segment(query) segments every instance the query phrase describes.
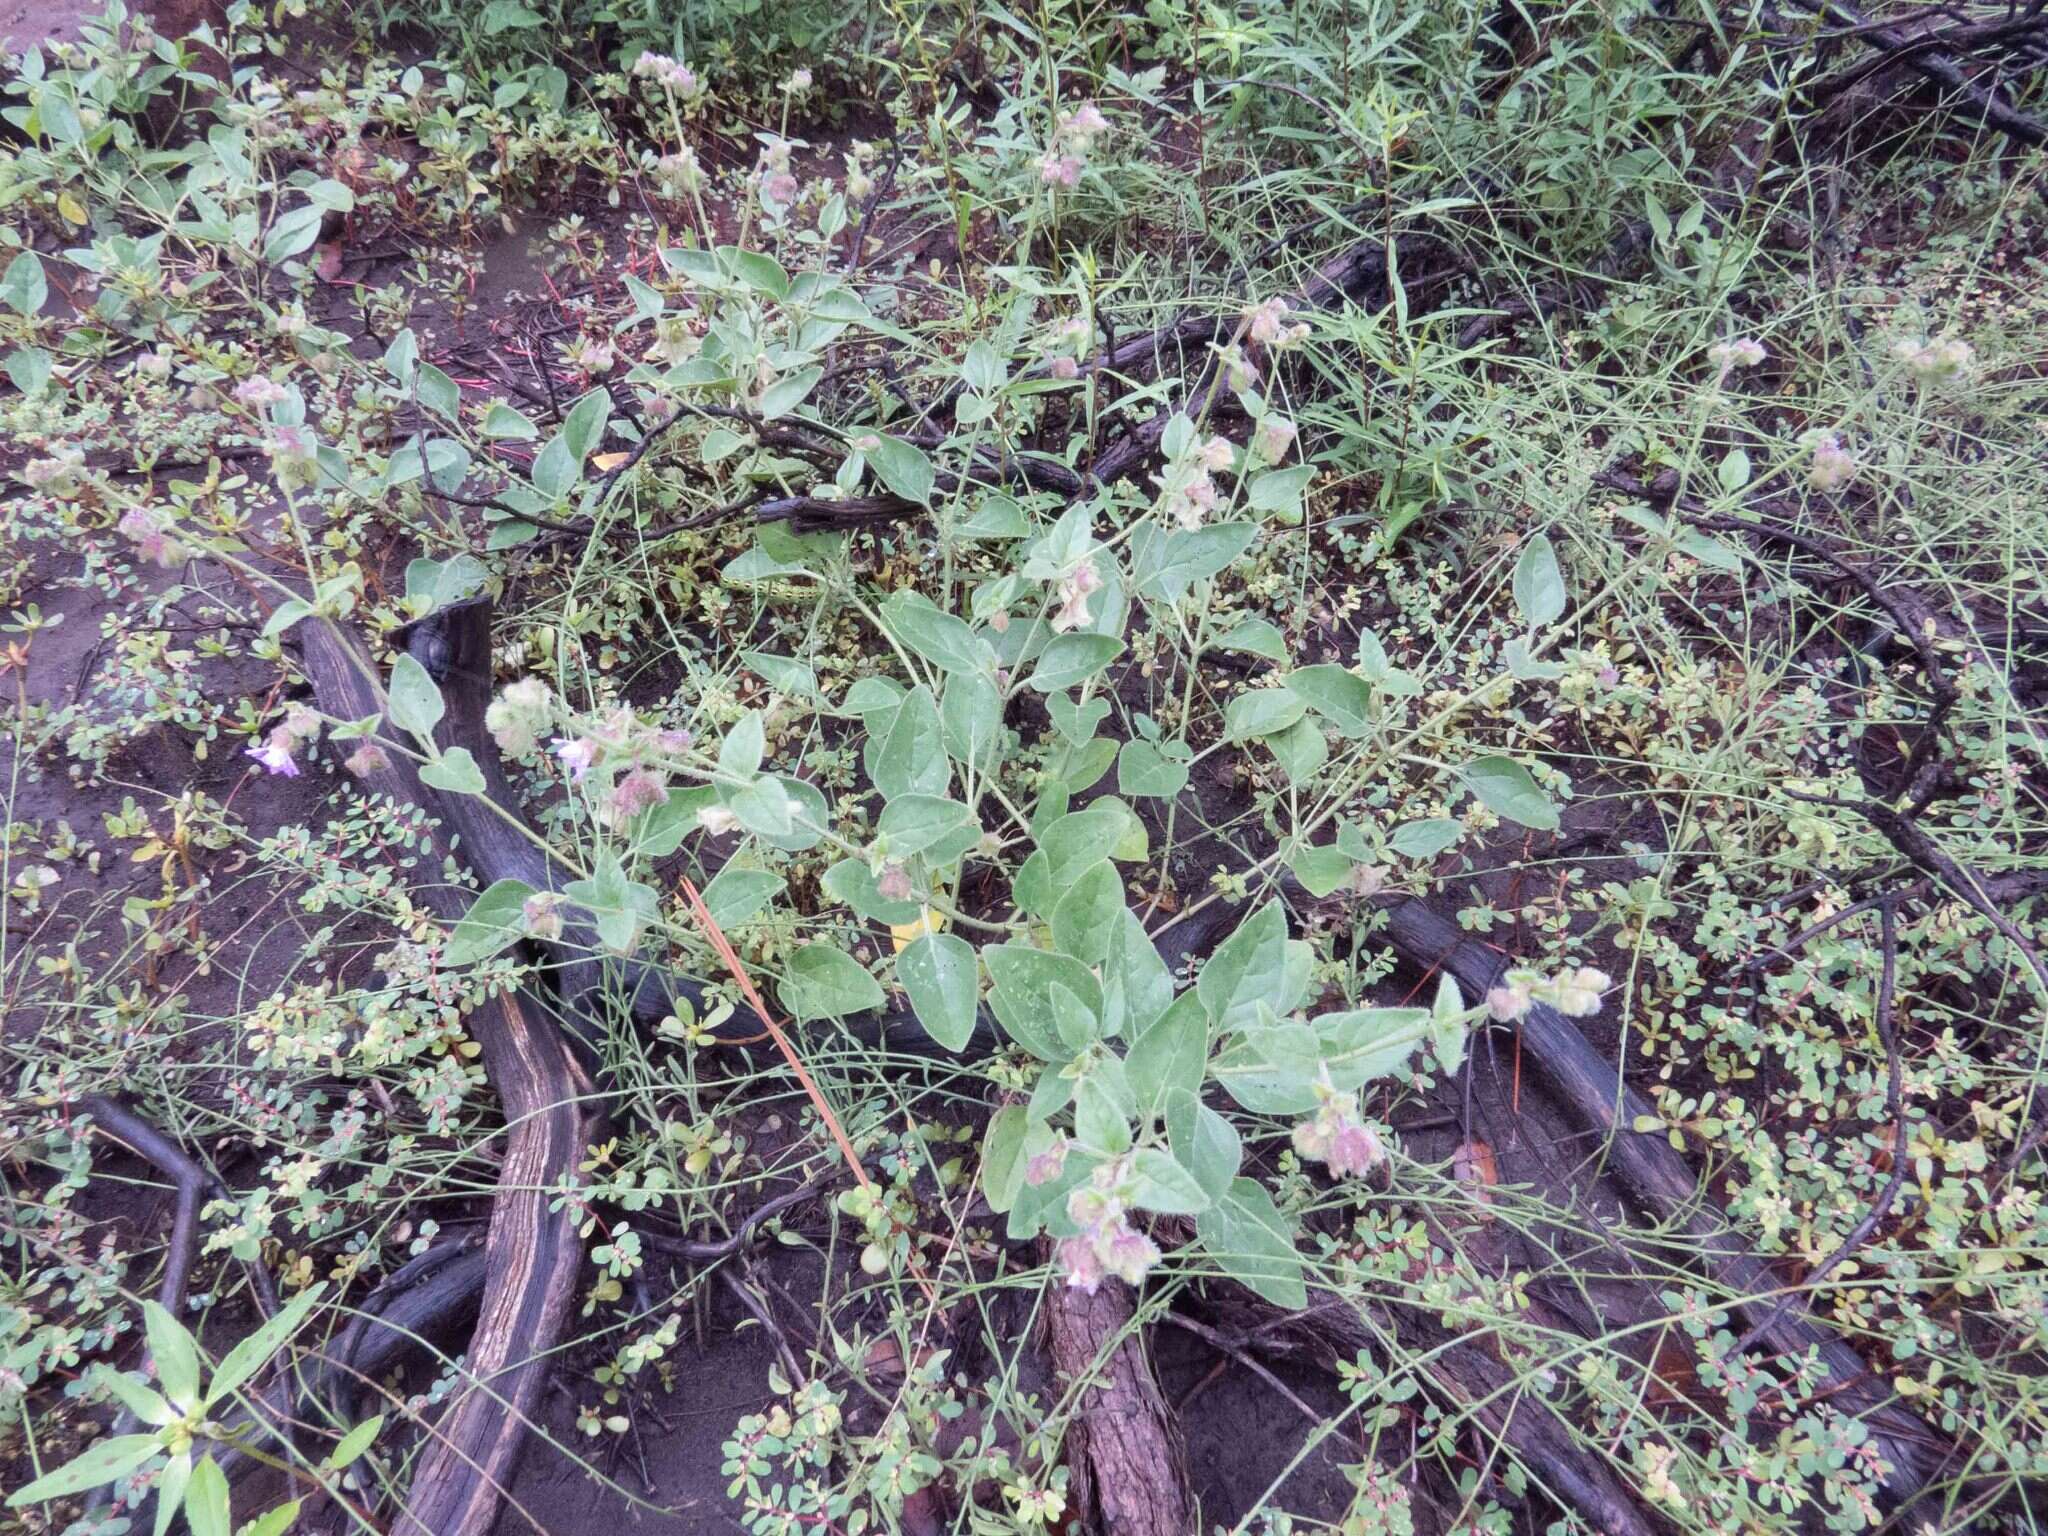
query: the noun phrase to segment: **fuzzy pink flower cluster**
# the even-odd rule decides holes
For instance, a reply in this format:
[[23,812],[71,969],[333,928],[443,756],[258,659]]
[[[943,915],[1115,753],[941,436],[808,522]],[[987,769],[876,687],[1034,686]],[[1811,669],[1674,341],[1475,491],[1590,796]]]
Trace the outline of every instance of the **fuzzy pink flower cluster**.
[[1089,597],[1103,586],[1102,580],[1092,557],[1078,564],[1060,583],[1057,594],[1061,602],[1050,620],[1050,626],[1056,634],[1084,628],[1093,621],[1088,607]]
[[[602,796],[601,813],[608,825],[621,826],[670,798],[667,775],[656,760],[681,754],[693,744],[690,732],[651,727],[639,721],[629,708],[616,708],[597,727],[579,736],[553,738],[549,748],[574,782],[584,783],[600,764],[619,773]],[[539,733],[551,723],[555,710],[553,698],[537,679],[524,679],[507,686],[486,713],[486,724],[501,749],[515,756],[534,749]]]
[[686,145],[673,152],[661,155],[654,163],[654,170],[657,182],[663,196],[675,201],[700,191],[703,184],[702,166],[694,150]]
[[1236,460],[1235,446],[1226,438],[1216,434],[1188,449],[1167,465],[1163,474],[1153,479],[1159,491],[1159,507],[1185,529],[1196,529],[1217,505],[1220,495],[1212,477],[1216,473],[1229,470]]
[[1113,1276],[1135,1287],[1160,1256],[1160,1251],[1151,1239],[1131,1226],[1123,1188],[1127,1173],[1125,1161],[1121,1160],[1097,1167],[1088,1185],[1074,1191],[1067,1200],[1068,1216],[1083,1229],[1080,1235],[1060,1241],[1055,1252],[1068,1286],[1093,1295],[1106,1278]]
[[1071,380],[1078,377],[1080,361],[1084,358],[1089,348],[1090,334],[1087,322],[1077,315],[1064,318],[1054,326],[1046,352],[1049,372],[1054,379]]
[[543,941],[559,939],[563,932],[563,919],[560,911],[563,899],[558,893],[550,892],[536,892],[522,903],[521,930],[526,936]]
[[168,569],[180,564],[187,558],[188,550],[171,532],[172,524],[168,515],[156,507],[133,506],[124,512],[117,525],[118,531],[134,543],[139,554],[152,564]]
[[78,495],[84,480],[84,452],[74,444],[60,443],[52,447],[48,457],[30,460],[23,468],[22,479],[33,489],[59,500],[71,500]]
[[273,427],[263,445],[272,461],[273,470],[280,484],[289,489],[309,488],[318,481],[318,441],[312,429],[302,424],[284,424]]
[[242,380],[235,386],[233,397],[237,403],[252,410],[260,411],[282,402],[289,397],[289,390],[267,375],[258,374]]
[[1306,322],[1288,323],[1286,318],[1292,308],[1284,298],[1272,297],[1247,309],[1244,318],[1249,339],[1257,345],[1275,349],[1290,348],[1307,339],[1311,329]]
[[1109,128],[1108,121],[1092,101],[1085,101],[1074,109],[1060,113],[1052,145],[1040,159],[1038,165],[1041,182],[1048,186],[1070,189],[1077,185],[1095,139]]
[[1361,1177],[1386,1160],[1386,1152],[1375,1130],[1361,1118],[1356,1093],[1336,1091],[1325,1069],[1314,1090],[1319,1105],[1311,1118],[1297,1123],[1292,1129],[1292,1144],[1297,1154],[1305,1160],[1325,1163],[1334,1177]]
[[1718,379],[1724,380],[1736,369],[1756,366],[1765,361],[1767,354],[1763,345],[1752,338],[1742,337],[1716,343],[1708,348],[1708,360],[1716,367]]
[[1488,1011],[1497,1022],[1511,1022],[1524,1017],[1535,1003],[1547,1004],[1566,1016],[1585,1017],[1599,1013],[1603,992],[1613,984],[1606,972],[1592,967],[1578,967],[1548,977],[1530,968],[1509,969],[1502,981],[1487,994]]
[[770,206],[770,210],[785,209],[795,204],[801,195],[801,184],[791,168],[791,145],[788,140],[778,137],[770,140],[763,149],[755,175],[758,192],[764,204]]
[[1810,488],[1823,494],[1836,492],[1855,478],[1858,468],[1857,461],[1834,432],[1820,432],[1811,439],[1812,455],[1806,479]]
[[645,50],[635,62],[631,70],[635,76],[653,79],[664,88],[685,101],[694,100],[706,92],[705,83],[689,66],[667,55]]
[[1250,445],[1253,456],[1268,466],[1276,466],[1284,461],[1292,449],[1297,437],[1297,427],[1293,421],[1276,414],[1269,414],[1260,420]]
[[1951,381],[1963,377],[1975,363],[1975,352],[1969,343],[1957,338],[1933,340],[1907,337],[1895,341],[1893,351],[1920,383]]

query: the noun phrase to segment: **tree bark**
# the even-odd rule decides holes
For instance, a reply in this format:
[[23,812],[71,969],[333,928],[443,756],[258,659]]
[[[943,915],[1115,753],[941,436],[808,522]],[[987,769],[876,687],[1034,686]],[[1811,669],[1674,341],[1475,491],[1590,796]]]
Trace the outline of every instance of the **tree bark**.
[[1055,1281],[1045,1307],[1047,1347],[1056,1374],[1067,1382],[1086,1382],[1066,1438],[1070,1501],[1081,1524],[1112,1536],[1185,1536],[1195,1528],[1182,1451],[1133,1320],[1131,1292],[1121,1282],[1109,1278],[1092,1296]]

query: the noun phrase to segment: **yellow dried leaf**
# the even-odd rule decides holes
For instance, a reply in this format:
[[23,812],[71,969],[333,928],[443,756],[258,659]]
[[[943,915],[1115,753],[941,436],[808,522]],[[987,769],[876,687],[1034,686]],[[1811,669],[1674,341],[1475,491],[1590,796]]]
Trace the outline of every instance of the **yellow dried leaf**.
[[919,918],[907,924],[891,925],[891,932],[895,952],[899,953],[910,944],[927,935],[941,931],[945,925],[945,918],[928,907],[924,907]]

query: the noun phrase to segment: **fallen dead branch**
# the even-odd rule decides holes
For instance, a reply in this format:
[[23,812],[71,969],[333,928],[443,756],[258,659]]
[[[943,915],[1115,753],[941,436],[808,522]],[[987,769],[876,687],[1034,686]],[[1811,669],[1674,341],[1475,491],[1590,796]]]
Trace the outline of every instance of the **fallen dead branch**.
[[[1845,1341],[1801,1309],[1781,1313],[1773,1299],[1783,1287],[1758,1257],[1700,1207],[1699,1179],[1664,1137],[1634,1130],[1638,1116],[1653,1118],[1651,1108],[1591,1046],[1571,1021],[1547,1006],[1537,1005],[1518,1024],[1521,1059],[1605,1150],[1605,1163],[1638,1211],[1692,1244],[1708,1276],[1729,1293],[1731,1311],[1784,1355],[1796,1358],[1814,1351],[1826,1368],[1831,1399],[1840,1410],[1865,1422],[1890,1468],[1883,1486],[1896,1505],[1909,1502],[1938,1475],[1950,1442],[1908,1410]],[[1402,958],[1417,969],[1448,973],[1470,997],[1485,997],[1508,968],[1506,959],[1464,935],[1422,901],[1408,900],[1389,910],[1387,936]]]
[[[2048,144],[2048,126],[2014,106],[1995,84],[2002,70],[1962,50],[1999,49],[2029,68],[2039,67],[2041,43],[2048,27],[2039,4],[2009,10],[2001,23],[1972,23],[1945,7],[1929,6],[1895,22],[1870,18],[1842,0],[1807,0],[1801,7],[1840,29],[1835,35],[1856,40],[1876,51],[1873,59],[1815,83],[1808,93],[1822,99],[1842,93],[1875,73],[1895,68],[1909,72],[1953,95],[1965,116],[2019,144],[2037,148]],[[1965,68],[1967,63],[1990,74],[1995,83],[1987,86]],[[1790,31],[1795,26],[1788,18],[1775,18],[1773,30]]]
[[1412,1308],[1390,1309],[1384,1317],[1367,1317],[1352,1301],[1327,1290],[1311,1289],[1308,1308],[1295,1313],[1248,1294],[1232,1293],[1233,1315],[1249,1324],[1246,1339],[1281,1337],[1307,1347],[1331,1367],[1348,1366],[1360,1356],[1384,1357],[1391,1337],[1398,1337],[1415,1355],[1415,1367],[1431,1394],[1464,1413],[1519,1465],[1533,1483],[1605,1536],[1657,1536],[1662,1523],[1646,1511],[1608,1462],[1588,1455],[1549,1406],[1517,1383],[1513,1369],[1498,1356],[1486,1335],[1456,1336]]
[[[506,1149],[485,1247],[485,1275],[479,1319],[468,1350],[465,1389],[435,1429],[414,1475],[407,1504],[394,1530],[409,1536],[481,1536],[491,1528],[567,1318],[582,1257],[573,1211],[548,1209],[555,1186],[573,1175],[585,1142],[583,1108],[590,1086],[548,1010],[524,992],[490,998],[467,1019],[506,1120]],[[312,618],[298,626],[305,663],[323,711],[338,719],[357,720],[384,714],[384,700],[361,644],[325,618]],[[408,758],[395,749],[366,776],[366,787],[463,827],[448,804],[473,797],[439,795],[421,783]],[[452,922],[466,910],[469,896],[458,888],[428,884],[416,894],[440,916]],[[503,778],[493,753],[482,751],[477,760]]]
[[1843,1241],[1809,1273],[1799,1291],[1784,1296],[1766,1317],[1752,1325],[1737,1343],[1733,1352],[1741,1354],[1771,1335],[1788,1310],[1805,1295],[1816,1291],[1823,1279],[1856,1253],[1875,1233],[1896,1202],[1908,1175],[1910,1130],[1902,1101],[1902,1062],[1892,1019],[1898,948],[1895,903],[1888,899],[1878,902],[1882,949],[1881,972],[1873,1025],[1887,1059],[1887,1110],[1893,1126],[1892,1174],[1875,1202]]
[[1183,1450],[1145,1353],[1143,1336],[1135,1327],[1129,1289],[1112,1277],[1091,1294],[1054,1281],[1045,1296],[1044,1319],[1048,1356],[1057,1378],[1082,1385],[1065,1442],[1074,1515],[1082,1527],[1100,1529],[1107,1536],[1183,1536],[1194,1527]]

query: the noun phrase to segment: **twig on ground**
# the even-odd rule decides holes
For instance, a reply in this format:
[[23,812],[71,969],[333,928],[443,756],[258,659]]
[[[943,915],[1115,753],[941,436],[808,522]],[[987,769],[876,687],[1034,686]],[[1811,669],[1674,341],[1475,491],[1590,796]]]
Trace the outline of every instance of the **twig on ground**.
[[1245,1348],[1242,1342],[1183,1314],[1169,1312],[1162,1315],[1162,1321],[1202,1339],[1228,1358],[1254,1374],[1296,1408],[1310,1423],[1320,1425],[1325,1416],[1306,1402]]
[[1769,1314],[1752,1325],[1736,1343],[1731,1353],[1739,1356],[1770,1336],[1789,1309],[1803,1296],[1813,1293],[1828,1275],[1851,1257],[1875,1234],[1901,1193],[1908,1174],[1909,1129],[1902,1100],[1902,1061],[1892,1017],[1897,964],[1896,897],[1883,897],[1874,902],[1880,917],[1882,953],[1880,982],[1874,1012],[1874,1028],[1888,1062],[1887,1109],[1893,1125],[1892,1174],[1878,1198],[1844,1240],[1812,1270],[1798,1289],[1780,1299]]

